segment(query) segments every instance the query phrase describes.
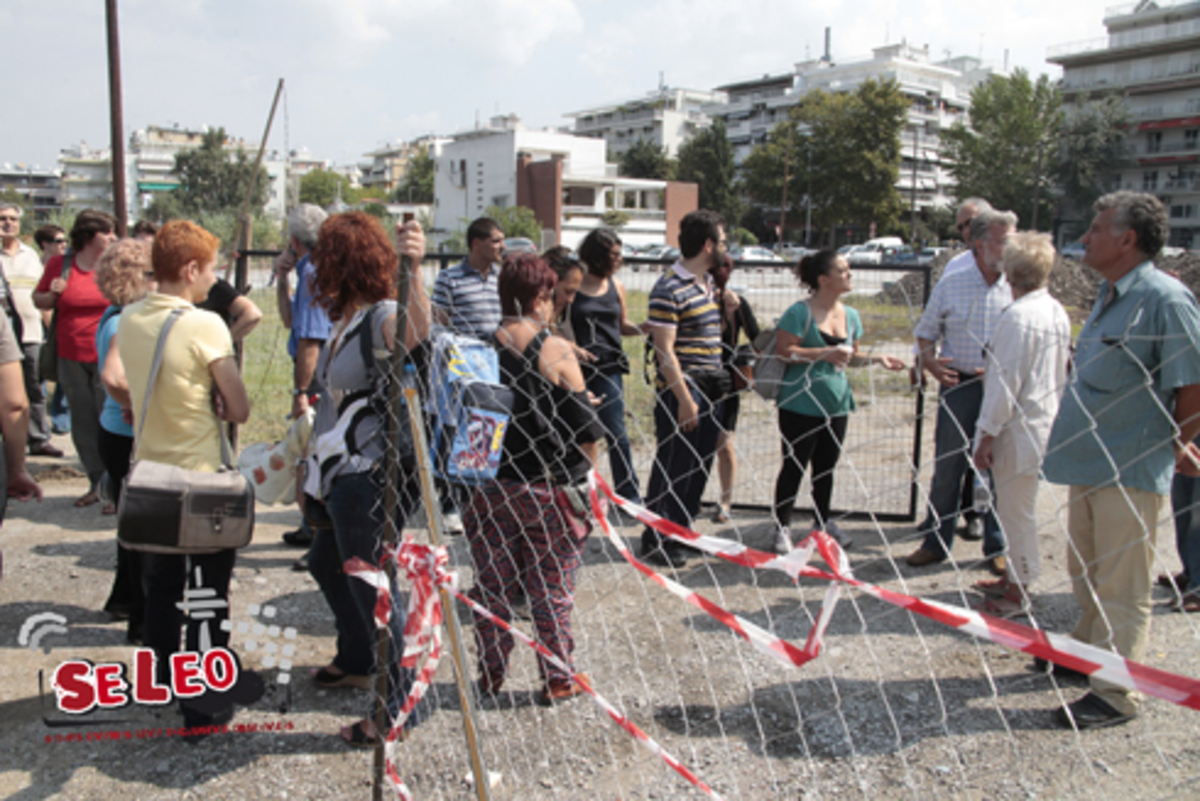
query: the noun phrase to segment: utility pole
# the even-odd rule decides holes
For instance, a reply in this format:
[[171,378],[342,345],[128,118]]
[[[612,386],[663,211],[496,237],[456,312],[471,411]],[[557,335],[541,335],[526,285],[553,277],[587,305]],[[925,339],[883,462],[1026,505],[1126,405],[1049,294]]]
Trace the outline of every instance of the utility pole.
[[916,205],[917,191],[917,167],[919,156],[920,125],[914,129],[914,140],[913,163],[912,169],[910,210],[911,216],[910,246],[916,247],[916,237],[917,215]]
[[1039,196],[1043,159],[1044,137],[1038,140],[1038,148],[1033,195],[1033,209],[1032,209],[1030,226],[1032,231],[1037,231]]
[[127,235],[127,214],[123,123],[117,0],[106,0],[106,10],[110,111],[111,157],[114,214],[116,221],[116,235],[123,238]]
[[792,143],[792,128],[789,122],[788,132],[788,136],[786,145],[781,206],[781,214],[778,241],[781,248],[786,231],[786,221],[790,159]]
[[812,206],[811,192],[812,172],[811,145],[811,139],[806,137],[807,164],[808,166],[808,186],[806,196],[806,212],[805,235],[805,248],[811,248],[811,228]]

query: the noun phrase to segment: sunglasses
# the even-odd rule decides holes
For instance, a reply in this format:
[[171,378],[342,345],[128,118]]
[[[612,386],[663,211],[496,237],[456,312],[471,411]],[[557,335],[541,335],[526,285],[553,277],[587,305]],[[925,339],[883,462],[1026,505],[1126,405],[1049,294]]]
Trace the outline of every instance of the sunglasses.
[[64,237],[60,238],[56,238],[52,240],[52,244],[66,244],[68,240]]

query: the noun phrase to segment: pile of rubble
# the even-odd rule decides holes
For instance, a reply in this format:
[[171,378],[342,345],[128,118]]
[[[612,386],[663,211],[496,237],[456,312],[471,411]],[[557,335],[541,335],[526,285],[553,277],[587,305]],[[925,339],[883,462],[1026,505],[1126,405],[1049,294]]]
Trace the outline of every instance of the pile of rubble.
[[[1058,256],[1048,284],[1050,293],[1068,309],[1073,319],[1083,320],[1094,303],[1100,276],[1077,260]],[[897,282],[887,285],[878,297],[879,301],[899,305],[921,304],[924,275],[915,271]],[[1200,295],[1200,254],[1187,253],[1181,256],[1169,257],[1161,256],[1155,260],[1157,266],[1174,274],[1194,292]],[[937,256],[931,265],[931,287],[937,283],[946,263],[961,251],[947,251]]]

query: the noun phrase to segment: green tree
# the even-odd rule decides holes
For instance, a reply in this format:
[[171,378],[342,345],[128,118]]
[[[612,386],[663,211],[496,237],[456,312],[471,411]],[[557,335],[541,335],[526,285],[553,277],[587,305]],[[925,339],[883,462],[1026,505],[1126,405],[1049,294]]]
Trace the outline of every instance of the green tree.
[[673,180],[676,166],[667,156],[664,148],[640,137],[637,141],[619,157],[619,173],[625,177],[659,180]]
[[410,157],[404,178],[404,182],[397,188],[392,197],[393,202],[432,203],[434,199],[434,185],[435,163],[426,146],[422,146]]
[[607,227],[618,230],[628,223],[632,218],[630,213],[617,209],[612,209],[604,213],[601,218],[602,224]]
[[535,247],[540,247],[542,230],[542,226],[538,221],[533,210],[523,206],[515,206],[501,207],[492,205],[486,208],[485,215],[497,221],[507,238],[525,237],[533,241]]
[[[226,134],[222,127],[206,132],[200,146],[177,154],[173,172],[179,178],[179,185],[170,192],[177,205],[167,207],[178,216],[194,216],[204,213],[232,212],[239,213],[251,186],[254,165],[244,150],[240,149],[232,156],[225,148]],[[261,213],[267,198],[267,175],[260,171],[255,181],[248,213],[256,216]]]
[[1060,132],[1057,163],[1053,171],[1067,212],[1085,215],[1096,199],[1111,189],[1112,177],[1130,155],[1124,132],[1130,120],[1122,96],[1111,94],[1093,101],[1085,97],[1066,111]]
[[[1018,68],[1011,77],[996,76],[972,90],[968,126],[959,121],[943,135],[946,155],[951,159],[959,199],[975,196],[986,198],[996,208],[1016,211],[1024,228],[1032,221],[1035,183],[1051,173],[1063,119],[1060,93],[1045,74],[1034,83],[1026,71]],[[1052,222],[1053,200],[1049,191],[1042,189],[1038,192],[1038,228],[1049,228]]]
[[733,149],[728,139],[724,122],[718,117],[711,127],[698,133],[679,149],[676,173],[678,180],[694,182],[699,185],[699,207],[719,211],[732,227],[742,214],[742,204],[736,179],[736,166]]
[[299,183],[299,201],[326,208],[333,204],[340,194],[341,200],[350,206],[360,201],[360,192],[352,187],[349,178],[339,173],[322,169],[314,169],[302,176]]
[[895,81],[866,80],[854,94],[831,94],[815,89],[769,134],[767,142],[756,147],[743,163],[743,181],[748,197],[768,209],[779,209],[783,199],[783,175],[788,174],[787,211],[790,231],[799,227],[805,218],[806,199],[811,199],[813,224],[816,230],[832,229],[843,224],[875,222],[882,230],[895,227],[903,204],[895,186],[899,174],[900,138],[909,105]]

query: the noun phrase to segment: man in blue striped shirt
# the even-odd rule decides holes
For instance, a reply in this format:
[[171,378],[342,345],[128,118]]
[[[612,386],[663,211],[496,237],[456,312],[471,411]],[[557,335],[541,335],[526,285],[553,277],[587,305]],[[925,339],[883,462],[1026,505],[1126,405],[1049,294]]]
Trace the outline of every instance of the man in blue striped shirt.
[[[722,383],[728,377],[721,365],[721,321],[709,273],[727,249],[724,218],[718,213],[701,209],[685,216],[680,222],[679,245],[682,258],[658,279],[649,296],[649,323],[657,361],[655,423],[657,450],[646,495],[648,507],[663,518],[688,527],[698,511],[715,452],[722,414],[722,398],[730,389]],[[650,562],[677,567],[687,563],[684,546],[663,538],[648,527],[642,535],[642,555]]]
[[498,279],[505,248],[505,236],[499,225],[491,218],[482,217],[472,222],[467,230],[468,257],[459,264],[441,271],[436,279],[431,299],[434,321],[453,330],[457,333],[490,342],[501,321],[501,311],[498,290]]

